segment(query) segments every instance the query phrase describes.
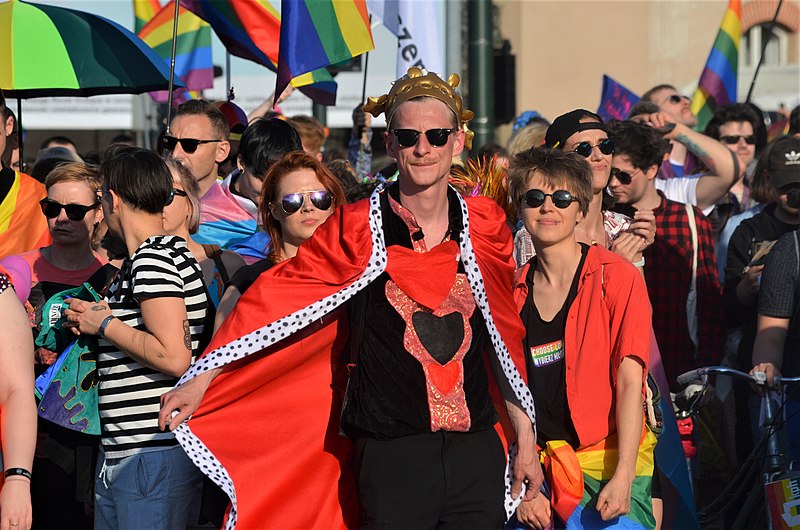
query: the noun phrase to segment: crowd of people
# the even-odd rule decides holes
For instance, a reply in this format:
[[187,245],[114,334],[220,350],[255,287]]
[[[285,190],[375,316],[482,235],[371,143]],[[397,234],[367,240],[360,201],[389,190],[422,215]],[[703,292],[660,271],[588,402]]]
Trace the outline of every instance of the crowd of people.
[[[52,137],[43,143],[30,175],[21,170],[10,144],[14,121],[0,94],[6,126],[0,140],[0,432],[5,477],[0,492],[0,529],[86,529],[306,528],[419,529],[678,528],[679,509],[669,508],[667,485],[676,469],[687,475],[683,452],[668,454],[659,433],[672,418],[670,394],[681,391],[676,376],[701,366],[720,364],[765,373],[771,385],[780,374],[800,376],[800,108],[791,113],[788,133],[769,140],[759,109],[740,102],[721,107],[701,133],[686,98],[667,83],[648,90],[626,119],[608,121],[585,109],[572,109],[549,121],[533,111],[520,116],[506,148],[491,144],[472,154],[471,112],[463,105],[455,73],[446,80],[414,66],[384,94],[357,108],[347,149],[326,146],[326,129],[311,116],[285,117],[269,106],[248,117],[234,103],[191,100],[178,106],[154,153],[120,137],[97,157],[81,157],[70,138]],[[702,440],[694,492],[700,500],[749,456],[758,436],[757,398],[747,387],[719,400],[715,430],[721,454],[710,455]],[[789,456],[800,460],[800,396],[786,393]],[[371,117],[386,118],[385,144],[391,165],[373,168]]]

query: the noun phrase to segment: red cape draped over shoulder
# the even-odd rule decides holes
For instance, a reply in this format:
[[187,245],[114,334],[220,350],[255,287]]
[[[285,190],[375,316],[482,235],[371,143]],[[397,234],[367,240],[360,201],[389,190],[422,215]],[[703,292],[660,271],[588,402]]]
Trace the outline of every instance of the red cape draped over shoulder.
[[[351,441],[338,434],[341,405],[347,378],[342,355],[349,333],[346,310],[339,304],[386,269],[386,254],[380,229],[377,194],[372,199],[339,208],[299,249],[297,256],[266,271],[244,294],[197,364],[182,378],[181,383],[207,369],[225,365],[224,371],[213,381],[190,421],[175,433],[192,460],[230,495],[235,505],[226,524],[227,528],[252,529],[273,528],[334,529],[357,528],[359,510],[351,464]],[[522,345],[524,331],[516,310],[511,292],[514,266],[511,256],[511,239],[502,210],[489,199],[475,198],[468,201],[469,221],[467,242],[460,247],[474,249],[474,261],[464,260],[468,275],[483,277],[479,289],[471,279],[477,303],[488,307],[492,324],[487,322],[496,350],[506,351],[498,356],[514,392],[527,392]],[[492,377],[498,412],[506,414]],[[513,441],[513,432],[506,423],[503,431]]]

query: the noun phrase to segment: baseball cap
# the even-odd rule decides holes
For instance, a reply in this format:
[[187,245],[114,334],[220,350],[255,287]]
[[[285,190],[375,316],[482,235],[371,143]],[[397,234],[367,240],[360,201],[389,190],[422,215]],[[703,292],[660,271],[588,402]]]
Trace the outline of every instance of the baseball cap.
[[229,126],[229,139],[232,141],[240,141],[242,134],[247,127],[248,121],[246,113],[237,105],[230,101],[218,101],[213,103],[223,114]]
[[[577,132],[594,129],[602,130],[607,132],[607,130],[602,117],[595,113],[584,109],[577,109],[560,116],[555,119],[546,132],[545,141],[545,145],[549,148],[562,149],[567,139]],[[583,122],[580,120],[588,118],[597,121]]]
[[785,136],[776,140],[770,151],[767,167],[767,171],[771,182],[774,187],[778,189],[787,185],[796,183],[800,183],[800,138],[796,138],[791,136]]

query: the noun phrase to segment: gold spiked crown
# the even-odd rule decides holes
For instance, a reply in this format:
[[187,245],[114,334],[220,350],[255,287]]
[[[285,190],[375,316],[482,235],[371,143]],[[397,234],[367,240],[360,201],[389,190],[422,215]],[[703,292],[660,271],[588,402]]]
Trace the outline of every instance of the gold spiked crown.
[[389,125],[394,114],[401,104],[412,99],[422,97],[432,97],[443,102],[453,111],[457,118],[459,127],[465,131],[465,147],[470,150],[474,134],[466,125],[475,116],[472,111],[463,108],[462,97],[454,90],[460,85],[460,78],[458,74],[454,73],[449,76],[446,82],[433,72],[428,72],[415,66],[408,69],[407,74],[394,82],[388,94],[377,97],[369,97],[367,102],[364,106],[364,111],[370,113],[377,118],[381,113],[385,113],[387,126]]

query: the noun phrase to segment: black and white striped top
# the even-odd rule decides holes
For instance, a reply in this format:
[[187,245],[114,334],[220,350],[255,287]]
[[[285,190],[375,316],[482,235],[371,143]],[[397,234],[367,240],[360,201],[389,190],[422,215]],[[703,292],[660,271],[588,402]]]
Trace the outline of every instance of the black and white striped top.
[[[173,433],[159,431],[157,424],[161,396],[176,384],[177,379],[141,364],[107,341],[100,338],[98,352],[99,393],[99,409],[102,431],[102,444],[107,458],[122,458],[133,454],[176,445]],[[198,352],[198,344],[203,331],[208,302],[200,268],[183,239],[175,236],[152,236],[143,242],[134,254],[125,261],[119,274],[110,287],[106,298],[114,316],[124,323],[138,330],[146,330],[139,305],[141,300],[162,297],[184,297],[191,332],[193,361]]]

